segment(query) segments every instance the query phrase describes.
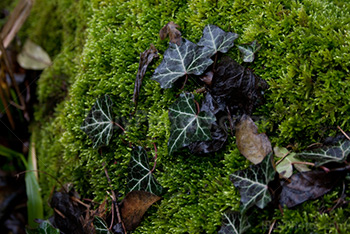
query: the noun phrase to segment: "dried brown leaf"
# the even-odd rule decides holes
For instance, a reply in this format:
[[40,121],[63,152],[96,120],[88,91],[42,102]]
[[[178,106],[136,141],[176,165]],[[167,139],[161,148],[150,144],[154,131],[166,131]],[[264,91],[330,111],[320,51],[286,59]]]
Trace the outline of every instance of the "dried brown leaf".
[[140,223],[144,214],[151,205],[161,199],[161,197],[145,191],[130,191],[123,200],[120,205],[122,219],[126,228],[126,229],[130,231],[135,229]]
[[176,24],[172,21],[168,23],[160,30],[159,35],[161,40],[163,40],[169,35],[170,42],[174,43],[180,46],[181,44],[181,32],[176,28],[180,28],[180,26]]
[[267,135],[263,133],[259,134],[258,129],[256,125],[248,115],[243,115],[239,122],[236,126],[236,140],[237,146],[242,155],[243,155],[250,161],[255,164],[259,163],[264,159],[266,155],[272,152],[272,147]]

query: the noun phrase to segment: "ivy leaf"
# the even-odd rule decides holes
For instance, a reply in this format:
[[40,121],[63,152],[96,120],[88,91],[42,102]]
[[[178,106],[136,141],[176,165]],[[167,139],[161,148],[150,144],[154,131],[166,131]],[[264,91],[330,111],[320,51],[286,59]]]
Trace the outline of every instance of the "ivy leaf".
[[297,158],[296,157],[296,153],[292,152],[291,154],[286,148],[280,147],[275,147],[274,150],[276,156],[281,158],[284,157],[277,165],[276,163],[276,170],[280,175],[280,177],[288,178],[292,176],[293,172],[293,165],[298,171],[302,172],[306,171],[310,171],[310,169],[306,166],[308,165],[300,164],[292,164],[295,162],[300,162],[302,161]]
[[26,233],[29,234],[43,234],[41,233],[50,234],[58,234],[60,233],[59,229],[54,228],[48,220],[44,220],[40,225],[38,228],[34,229],[26,229]]
[[216,120],[215,116],[210,112],[198,112],[194,100],[193,94],[186,93],[182,93],[179,98],[169,109],[169,117],[171,124],[169,141],[168,142],[168,147],[169,155],[181,148],[187,146],[191,143],[198,141],[206,141],[211,139],[211,133],[210,131],[212,123]]
[[255,57],[255,54],[261,47],[257,41],[255,39],[251,44],[238,46],[238,49],[241,51],[243,60],[245,62],[253,62]]
[[81,128],[90,138],[93,142],[93,148],[97,148],[103,145],[108,145],[113,133],[113,128],[114,126],[112,108],[113,103],[108,95],[106,95],[96,100],[95,104],[92,107],[88,115],[82,124]]
[[248,217],[244,214],[240,214],[239,212],[228,212],[223,215],[223,224],[220,229],[218,233],[221,234],[241,234],[248,230],[251,226],[248,221]]
[[132,154],[128,168],[127,185],[127,192],[138,190],[147,191],[154,194],[162,194],[162,187],[158,183],[154,177],[151,170],[149,168],[149,162],[146,151],[142,147],[138,146],[134,147],[131,153]]
[[235,33],[231,32],[226,32],[217,26],[213,25],[208,25],[204,28],[203,32],[203,36],[198,43],[199,46],[205,46],[209,48],[210,48],[211,53],[209,54],[213,55],[219,52],[225,53],[234,45],[234,41],[238,38],[239,35]]
[[350,153],[350,141],[346,140],[347,141],[340,142],[338,146],[335,146],[329,147],[325,149],[320,149],[314,152],[301,152],[298,156],[308,159],[316,160],[315,165],[316,166],[320,166],[325,164],[328,163],[334,162],[339,163],[343,163],[347,158]]
[[110,232],[106,223],[105,220],[97,216],[95,216],[94,219],[93,223],[95,228],[96,234],[112,234],[112,232]]
[[201,75],[213,62],[210,58],[210,50],[206,47],[202,47],[198,46],[190,41],[186,39],[182,39],[182,42],[180,46],[174,43],[170,43],[169,48],[165,51],[163,59],[161,63],[156,69],[151,79],[156,81],[160,83],[161,88],[171,88],[173,83],[179,78],[183,76],[192,74],[197,75]]
[[269,153],[260,164],[250,166],[250,167],[244,170],[236,172],[230,175],[230,179],[233,183],[235,187],[239,189],[241,196],[241,213],[243,213],[251,207],[255,205],[262,209],[272,200],[270,192],[268,190],[268,183],[274,179],[275,174],[275,170],[272,163],[272,153]]

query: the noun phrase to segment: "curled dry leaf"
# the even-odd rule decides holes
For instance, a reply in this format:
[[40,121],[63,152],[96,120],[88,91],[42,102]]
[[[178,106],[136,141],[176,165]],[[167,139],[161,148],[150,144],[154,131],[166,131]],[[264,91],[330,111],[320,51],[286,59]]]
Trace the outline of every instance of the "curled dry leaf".
[[129,193],[128,193],[121,203],[120,206],[122,219],[127,230],[130,231],[136,229],[136,228],[140,223],[144,214],[151,205],[161,199],[162,198],[151,193],[144,191],[133,191]]
[[258,129],[256,125],[248,115],[243,115],[239,122],[236,126],[236,140],[237,146],[242,155],[243,155],[250,161],[255,164],[259,163],[264,159],[266,155],[272,152],[272,147],[267,135],[263,133],[259,134]]
[[169,35],[170,42],[174,43],[180,46],[181,44],[181,32],[176,28],[180,28],[180,26],[176,24],[172,21],[168,23],[160,30],[159,35],[161,40],[163,40]]
[[152,61],[154,58],[158,58],[158,52],[154,45],[152,44],[151,44],[149,49],[140,54],[140,58],[138,71],[136,77],[134,89],[133,97],[132,101],[136,104],[134,105],[137,106],[137,101],[139,96],[140,90],[142,83],[143,78],[146,72],[148,66]]

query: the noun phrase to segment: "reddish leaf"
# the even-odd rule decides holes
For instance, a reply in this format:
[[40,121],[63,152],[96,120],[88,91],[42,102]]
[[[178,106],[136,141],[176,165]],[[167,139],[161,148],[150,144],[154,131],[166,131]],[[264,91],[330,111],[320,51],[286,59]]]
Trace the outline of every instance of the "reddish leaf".
[[146,72],[148,66],[152,61],[154,58],[158,58],[158,52],[154,45],[152,44],[151,44],[149,49],[140,54],[139,66],[138,71],[136,77],[134,89],[133,99],[132,99],[135,104],[136,107],[137,105],[137,101],[142,83],[143,78]]
[[264,159],[266,155],[272,152],[271,144],[267,136],[263,133],[259,134],[257,127],[250,117],[246,115],[243,115],[240,121],[236,127],[236,140],[237,146],[239,150],[247,159],[255,164],[259,163]]
[[180,28],[180,26],[176,24],[172,21],[168,23],[160,30],[159,35],[161,40],[163,40],[169,35],[170,42],[174,43],[180,46],[181,44],[181,32],[176,28]]
[[127,230],[131,231],[132,230],[136,229],[136,228],[140,223],[144,214],[151,205],[161,199],[161,197],[159,197],[151,193],[144,191],[133,191],[129,193],[128,193],[121,203],[120,206],[122,219]]

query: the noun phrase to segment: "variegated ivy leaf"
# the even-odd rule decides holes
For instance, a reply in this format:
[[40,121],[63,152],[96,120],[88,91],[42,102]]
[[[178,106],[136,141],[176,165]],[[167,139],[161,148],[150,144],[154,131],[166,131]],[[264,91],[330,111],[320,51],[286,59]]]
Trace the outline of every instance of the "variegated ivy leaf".
[[82,124],[81,129],[90,137],[93,142],[93,148],[97,148],[103,145],[108,145],[110,140],[113,133],[113,114],[111,108],[113,103],[108,95],[104,95],[104,96],[96,100],[95,104],[92,107],[88,115]]
[[179,78],[187,74],[201,75],[213,62],[210,58],[210,50],[206,47],[197,46],[197,45],[186,39],[182,39],[181,45],[180,46],[174,43],[170,43],[169,48],[165,51],[163,59],[161,63],[156,69],[151,79],[152,79],[160,83],[161,88],[171,88],[173,83]]
[[276,170],[280,175],[280,177],[288,178],[292,176],[293,172],[293,165],[298,171],[302,172],[306,171],[310,171],[310,170],[307,165],[301,164],[294,164],[292,163],[298,162],[302,162],[301,160],[296,157],[296,153],[293,152],[289,153],[289,152],[286,148],[280,147],[274,147],[275,156],[283,158],[284,159],[277,164],[276,162]]
[[238,37],[239,35],[235,33],[231,32],[226,32],[217,26],[213,25],[208,25],[204,28],[203,32],[203,36],[198,43],[199,46],[205,46],[209,48],[210,48],[211,54],[212,55],[216,54],[218,52],[226,53],[234,44],[234,42]]
[[238,46],[238,49],[241,51],[243,60],[245,62],[253,62],[255,57],[255,54],[261,47],[257,41],[255,39],[251,44],[247,45],[244,45]]
[[211,140],[211,125],[216,119],[214,115],[210,112],[204,112],[204,111],[197,113],[198,111],[195,104],[193,94],[187,93],[182,93],[179,98],[169,109],[169,117],[171,124],[169,141],[168,142],[168,149],[169,155],[181,148],[187,146],[191,143],[198,141],[204,141]]
[[248,217],[244,214],[242,214],[238,212],[228,212],[223,214],[223,220],[221,228],[218,233],[221,234],[241,234],[248,230],[251,226],[248,221]]
[[138,146],[133,148],[131,155],[131,157],[128,168],[127,185],[127,193],[135,190],[136,191],[140,190],[149,192],[158,195],[162,194],[162,188],[160,184],[156,180],[153,175],[151,170],[149,168],[149,162],[146,151],[142,147]]
[[266,156],[262,162],[256,165],[253,165],[246,169],[241,171],[236,172],[230,175],[230,179],[233,183],[235,187],[239,189],[241,197],[241,213],[245,213],[247,209],[255,205],[262,209],[272,200],[271,195],[268,189],[268,183],[273,180],[275,175],[275,171],[274,167],[272,163],[272,152]]
[[103,219],[97,216],[95,216],[94,219],[93,223],[95,228],[96,234],[112,234],[112,232],[110,232],[106,223]]
[[307,152],[302,152],[297,155],[299,156],[306,159],[316,160],[315,165],[316,166],[320,166],[325,164],[328,163],[334,162],[339,163],[343,163],[347,158],[350,153],[350,141],[346,140],[347,141],[340,142],[338,146],[334,146],[323,149],[320,149],[316,151],[312,152],[313,151]]

